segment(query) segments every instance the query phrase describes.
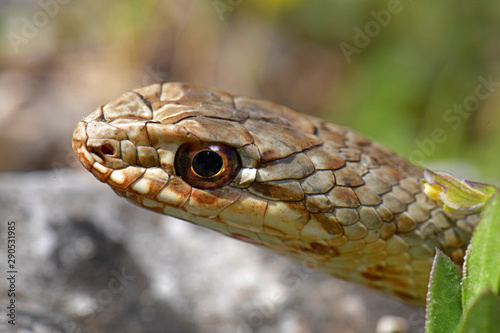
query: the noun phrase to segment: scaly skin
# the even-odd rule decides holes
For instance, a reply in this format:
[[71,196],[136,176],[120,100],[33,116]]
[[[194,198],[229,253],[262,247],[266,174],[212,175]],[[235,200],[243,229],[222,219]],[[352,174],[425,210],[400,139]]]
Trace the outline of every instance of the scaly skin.
[[[432,259],[437,247],[460,265],[478,219],[478,215],[464,216],[446,213],[423,194],[419,184],[422,171],[394,153],[349,129],[328,123],[270,102],[231,95],[223,91],[181,83],[162,83],[134,90],[103,106],[79,123],[73,135],[73,148],[80,161],[97,179],[110,185],[115,192],[142,207],[192,222],[241,240],[263,246],[333,276],[365,285],[417,305],[424,305]],[[219,144],[235,153],[236,166],[223,182],[207,177],[193,180],[182,173],[197,168],[177,161],[182,154],[177,149],[186,143],[188,152],[202,144]],[[226,175],[226,163],[219,175]]]

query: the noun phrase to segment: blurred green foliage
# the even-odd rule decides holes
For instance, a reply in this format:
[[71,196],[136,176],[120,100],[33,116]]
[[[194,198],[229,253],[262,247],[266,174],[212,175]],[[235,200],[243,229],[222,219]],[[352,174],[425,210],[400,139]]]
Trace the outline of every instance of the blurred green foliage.
[[[351,127],[400,153],[414,162],[424,165],[434,160],[466,160],[491,177],[499,177],[500,125],[500,65],[500,2],[493,0],[468,1],[464,0],[431,1],[389,0],[354,1],[340,0],[254,0],[195,0],[183,2],[152,0],[115,0],[109,1],[84,0],[59,6],[59,13],[50,20],[52,30],[42,27],[37,41],[20,46],[21,53],[12,54],[6,37],[0,43],[0,69],[19,65],[19,61],[39,57],[37,53],[49,53],[52,64],[61,52],[95,50],[104,53],[99,58],[110,62],[101,67],[134,68],[143,72],[146,66],[168,70],[167,80],[193,81],[280,102],[300,111],[315,113],[333,122]],[[4,6],[0,15],[0,24],[3,34],[20,29],[18,17],[29,17],[41,9],[37,2],[13,2]],[[494,82],[491,86],[480,88],[484,96],[469,110],[467,104],[482,84],[478,77]],[[144,84],[145,80],[136,78],[129,88]]]
[[[423,163],[435,159],[467,159],[492,176],[499,177],[500,112],[499,89],[500,75],[499,59],[500,47],[500,2],[488,0],[474,2],[449,0],[441,1],[381,1],[351,2],[339,0],[335,1],[303,1],[301,5],[285,11],[284,20],[294,32],[323,44],[331,46],[333,51],[339,51],[339,43],[346,42],[354,46],[356,37],[355,26],[365,33],[372,32],[368,45],[358,48],[361,52],[352,54],[350,63],[345,61],[342,72],[342,82],[338,92],[325,108],[329,110],[329,120],[350,125],[410,158],[413,151],[418,150],[425,154]],[[459,112],[453,105],[464,105],[468,96],[473,96],[479,84],[478,77],[490,78],[497,84],[487,98],[479,99],[478,106]],[[440,142],[429,143],[434,129],[442,129],[444,133]],[[389,8],[397,4],[397,13],[392,14]]]

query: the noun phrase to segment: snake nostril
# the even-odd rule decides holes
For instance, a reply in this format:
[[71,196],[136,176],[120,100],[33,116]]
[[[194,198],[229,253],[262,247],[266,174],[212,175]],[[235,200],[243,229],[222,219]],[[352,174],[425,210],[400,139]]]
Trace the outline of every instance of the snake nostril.
[[115,152],[113,146],[111,144],[107,143],[105,144],[104,144],[99,147],[102,154],[107,155],[114,155]]

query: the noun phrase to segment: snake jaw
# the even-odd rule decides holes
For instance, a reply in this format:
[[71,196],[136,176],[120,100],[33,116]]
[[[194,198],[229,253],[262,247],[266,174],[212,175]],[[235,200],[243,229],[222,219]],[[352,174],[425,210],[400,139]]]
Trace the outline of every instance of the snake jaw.
[[[162,83],[134,90],[103,106],[79,123],[73,135],[73,148],[80,161],[97,179],[110,185],[115,192],[141,207],[189,221],[250,243],[261,245],[331,275],[365,285],[419,305],[425,301],[428,279],[435,248],[441,249],[459,264],[478,219],[477,214],[466,217],[446,213],[433,201],[426,198],[419,185],[422,171],[391,151],[346,128],[327,123],[319,119],[297,113],[286,107],[270,102],[232,95],[218,90],[180,83]],[[228,153],[235,154],[237,162],[229,162]],[[185,147],[196,150],[181,155]],[[227,170],[229,177],[220,180]]]

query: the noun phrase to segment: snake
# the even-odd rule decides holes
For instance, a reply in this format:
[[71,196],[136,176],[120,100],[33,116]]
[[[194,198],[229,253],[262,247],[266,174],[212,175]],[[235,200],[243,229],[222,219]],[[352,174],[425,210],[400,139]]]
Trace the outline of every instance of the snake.
[[285,106],[268,101],[236,95],[220,90],[188,83],[162,82],[130,91],[97,109],[79,122],[73,134],[72,147],[81,164],[100,181],[107,184],[120,196],[143,208],[187,221],[286,256],[308,267],[338,278],[371,288],[418,306],[424,305],[434,256],[437,248],[450,257],[457,266],[462,264],[466,248],[479,219],[479,214],[465,215],[445,211],[434,201],[424,194],[420,184],[424,171],[396,153],[348,128],[330,123],[316,117],[299,113]]

